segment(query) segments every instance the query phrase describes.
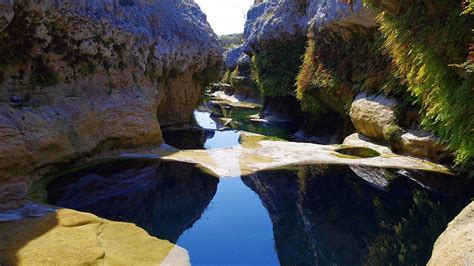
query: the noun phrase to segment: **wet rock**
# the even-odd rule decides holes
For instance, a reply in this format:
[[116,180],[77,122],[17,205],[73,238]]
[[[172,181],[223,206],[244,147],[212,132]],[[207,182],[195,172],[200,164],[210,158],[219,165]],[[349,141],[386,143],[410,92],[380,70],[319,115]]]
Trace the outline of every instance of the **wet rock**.
[[357,95],[357,96],[351,107],[350,114],[351,119],[357,131],[366,136],[378,140],[384,140],[384,128],[385,128],[395,123],[396,119],[396,114],[397,100],[392,98],[388,98],[382,95],[368,95],[364,92]]
[[430,260],[428,263],[429,266],[454,265],[470,265],[474,264],[474,203],[470,203],[448,226],[447,229],[443,232],[434,245],[433,252]]
[[437,161],[442,161],[452,156],[448,149],[441,142],[439,138],[435,136],[431,133],[419,130],[410,130],[401,136],[400,142],[401,148],[404,153],[417,157],[426,158],[431,159]]
[[106,265],[129,264],[154,265],[162,264],[179,265],[189,265],[189,256],[185,250],[164,240],[158,239],[150,236],[142,229],[132,224],[108,221],[94,215],[66,209],[60,209],[55,212],[50,213],[40,217],[23,219],[0,224],[0,263],[7,265],[44,265],[53,264],[80,265],[101,264]]

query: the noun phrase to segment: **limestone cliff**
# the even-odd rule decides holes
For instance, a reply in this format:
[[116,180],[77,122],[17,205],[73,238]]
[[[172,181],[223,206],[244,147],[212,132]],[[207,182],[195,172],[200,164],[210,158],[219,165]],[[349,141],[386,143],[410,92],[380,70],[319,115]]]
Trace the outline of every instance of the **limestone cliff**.
[[188,123],[199,100],[204,86],[221,64],[221,48],[204,15],[192,0],[165,0],[155,1],[133,0],[91,0],[32,1],[0,0],[0,208],[13,207],[24,199],[26,189],[40,169],[61,163],[67,163],[82,157],[104,151],[162,143],[160,125],[172,125]]

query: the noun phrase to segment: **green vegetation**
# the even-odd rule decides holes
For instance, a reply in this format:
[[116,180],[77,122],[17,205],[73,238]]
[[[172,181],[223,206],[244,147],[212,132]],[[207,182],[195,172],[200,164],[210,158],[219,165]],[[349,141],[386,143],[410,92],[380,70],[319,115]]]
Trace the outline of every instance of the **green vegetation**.
[[399,95],[403,98],[410,98],[403,94],[404,89],[397,77],[393,73],[390,60],[387,54],[381,52],[382,37],[376,28],[369,28],[358,25],[339,25],[335,23],[318,30],[308,42],[304,60],[297,78],[297,97],[301,102],[303,110],[308,112],[314,117],[318,117],[327,107],[337,111],[343,115],[348,115],[351,104],[356,94],[362,90],[370,93],[382,92],[388,95]]
[[238,34],[223,35],[219,36],[219,40],[221,44],[222,47],[226,49],[231,49],[243,44],[243,33],[236,33]]
[[84,76],[89,75],[94,73],[96,69],[94,65],[90,64],[89,65],[82,67],[79,69],[79,73]]
[[[472,39],[471,33],[472,25],[469,15],[460,15],[462,11],[461,2],[452,0],[441,0],[434,3],[419,0],[410,5],[404,5],[400,3],[396,7],[392,6],[377,5],[378,2],[367,0],[379,14],[377,19],[381,26],[380,29],[384,35],[384,47],[389,53],[395,65],[399,77],[405,81],[409,92],[415,97],[422,108],[422,126],[440,136],[456,153],[456,163],[468,167],[474,167],[474,90],[474,80],[469,67],[461,68],[455,65],[464,65],[469,53],[469,44]],[[471,2],[466,12],[473,7]]]
[[208,85],[217,80],[219,76],[220,66],[220,65],[215,64],[217,65],[210,66],[206,68],[200,72],[194,74],[193,76],[193,80],[197,82],[203,89],[207,87]]
[[406,132],[399,126],[394,124],[384,128],[383,135],[384,133],[384,138],[389,145],[393,148],[397,148],[397,144],[400,142],[401,138],[401,136]]
[[446,205],[442,205],[438,202],[433,202],[425,192],[415,191],[413,194],[413,204],[409,212],[408,217],[404,218],[399,222],[395,224],[385,224],[381,225],[383,231],[375,237],[368,247],[368,253],[365,259],[367,265],[420,265],[424,264],[428,261],[432,251],[432,245],[443,231],[449,221],[446,214],[452,214]]
[[[367,28],[362,26],[329,24],[314,33],[308,43],[305,56],[297,80],[297,96],[304,110],[316,117],[329,108],[346,115],[353,98],[357,92],[382,93],[397,98],[403,106],[413,105],[419,108],[422,117],[421,127],[432,132],[443,140],[455,152],[457,165],[469,168],[474,167],[474,105],[473,52],[469,44],[472,40],[472,15],[473,5],[471,0],[463,12],[461,2],[456,0],[443,0],[432,2],[417,0],[409,5],[394,1],[383,2],[371,0],[365,0],[366,4],[370,5],[378,15],[377,20],[380,27]],[[394,145],[402,132],[400,127],[394,126],[387,129],[386,139],[390,144]]]
[[306,39],[301,39],[297,40],[291,41],[269,47],[262,51],[256,51],[252,59],[252,63],[253,71],[256,81],[261,92],[264,96],[275,97],[281,97],[293,92],[296,86],[294,86],[305,48]]

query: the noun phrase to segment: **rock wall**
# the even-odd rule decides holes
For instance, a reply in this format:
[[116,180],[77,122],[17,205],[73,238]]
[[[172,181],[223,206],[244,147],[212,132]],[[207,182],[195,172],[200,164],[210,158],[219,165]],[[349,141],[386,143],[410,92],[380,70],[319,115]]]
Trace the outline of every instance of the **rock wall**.
[[221,48],[204,15],[196,4],[189,0],[177,1],[173,0],[157,1],[128,0],[112,1],[99,0],[89,1],[83,0],[39,1],[1,0],[0,8],[0,209],[15,207],[24,201],[27,187],[35,179],[42,169],[105,151],[131,148],[162,143],[160,125],[188,124],[202,94],[203,87],[214,75],[221,63]]
[[256,4],[249,10],[245,27],[244,38],[252,49],[257,50],[276,42],[299,39],[305,37],[309,29],[310,25],[320,26],[330,21],[338,20],[345,17],[351,17],[354,19],[363,19],[364,15],[359,1],[353,8],[341,1],[336,0],[322,1],[294,0],[268,0],[266,1],[256,1]]

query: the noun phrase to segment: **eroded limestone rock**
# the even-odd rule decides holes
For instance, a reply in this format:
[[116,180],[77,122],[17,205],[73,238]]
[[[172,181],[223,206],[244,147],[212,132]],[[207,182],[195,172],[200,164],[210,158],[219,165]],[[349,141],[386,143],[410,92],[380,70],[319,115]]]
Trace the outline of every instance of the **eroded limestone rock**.
[[361,92],[356,98],[351,107],[350,114],[351,119],[357,131],[368,137],[378,140],[384,140],[384,128],[388,127],[396,122],[396,114],[397,100],[395,99],[386,97],[382,95],[368,95],[364,92]]
[[401,136],[400,142],[401,148],[404,153],[417,157],[428,158],[433,160],[438,161],[445,159],[451,156],[450,152],[448,150],[441,142],[439,138],[428,132],[419,130],[410,130]]
[[[37,1],[3,0],[0,5],[0,188],[19,181],[29,184],[47,167],[69,162],[105,151],[126,149],[162,143],[160,125],[171,125],[188,123],[202,95],[203,87],[221,63],[222,57],[219,43],[198,6],[193,1],[146,1],[142,0],[124,1],[87,0]],[[8,197],[1,200],[0,209],[9,207],[4,202],[21,201],[17,198],[26,192],[15,189],[16,193],[8,193]]]
[[359,1],[355,1],[353,8],[343,2],[334,0],[328,1],[320,1],[286,0],[282,1],[276,0],[268,0],[266,1],[257,1],[255,5],[249,10],[245,27],[244,37],[247,43],[254,49],[263,47],[274,42],[279,42],[301,38],[305,36],[311,24],[322,25],[327,22],[347,17],[351,17],[352,20],[365,20],[367,15],[367,10],[363,8]]
[[150,236],[142,229],[132,224],[108,221],[91,214],[79,212],[67,209],[60,209],[43,216],[34,218],[26,218],[0,224],[0,263],[7,265],[49,265],[53,264],[72,265],[160,265],[189,265],[189,256],[185,250],[167,241],[158,239]]
[[474,201],[464,209],[454,220],[449,223],[448,227],[437,240],[434,246],[432,256],[428,264],[430,266],[453,265],[470,265],[474,264]]

